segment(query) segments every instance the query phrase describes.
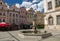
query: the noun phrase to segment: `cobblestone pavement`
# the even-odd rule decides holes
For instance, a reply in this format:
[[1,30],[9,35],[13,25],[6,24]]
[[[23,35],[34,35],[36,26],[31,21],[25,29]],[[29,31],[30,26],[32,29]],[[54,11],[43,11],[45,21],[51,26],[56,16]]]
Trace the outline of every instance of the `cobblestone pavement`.
[[[17,31],[13,31],[9,32],[5,31],[7,32],[0,32],[0,41],[20,41],[18,36],[18,32]],[[16,36],[17,36],[17,37],[16,38]]]
[[60,34],[59,33],[52,36],[45,39],[41,39],[41,36],[24,36],[23,33],[20,32],[20,30],[16,31],[12,31],[0,32],[0,41],[60,41]]
[[60,41],[60,31],[51,31],[53,30],[49,31],[54,35],[50,37],[47,37],[49,38],[38,40],[41,41]]
[[39,40],[40,41],[60,41],[60,34],[58,35],[52,36],[48,38]]
[[4,32],[0,32],[0,41],[36,41],[40,40],[40,36],[25,36],[19,31],[8,31]]

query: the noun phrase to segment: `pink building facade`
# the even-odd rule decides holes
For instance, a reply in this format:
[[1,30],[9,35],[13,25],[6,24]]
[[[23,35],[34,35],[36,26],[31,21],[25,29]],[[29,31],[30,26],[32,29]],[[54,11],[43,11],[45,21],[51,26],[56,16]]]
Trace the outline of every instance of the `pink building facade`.
[[20,25],[22,23],[23,24],[27,24],[27,12],[25,8],[26,7],[21,7],[20,10]]
[[10,24],[14,23],[18,25],[22,23],[25,24],[27,23],[26,19],[27,21],[27,15],[26,17],[27,12],[25,7],[17,8],[14,3],[13,5],[12,5],[8,8],[6,4],[3,2],[1,1],[3,0],[0,0],[0,22],[5,22]]

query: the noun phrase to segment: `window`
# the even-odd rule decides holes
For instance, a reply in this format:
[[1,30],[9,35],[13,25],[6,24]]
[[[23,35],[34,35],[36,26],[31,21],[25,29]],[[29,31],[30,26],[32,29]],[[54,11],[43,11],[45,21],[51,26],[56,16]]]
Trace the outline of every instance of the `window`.
[[1,13],[0,13],[1,16],[3,14]]
[[16,14],[16,17],[18,17],[18,14]]
[[1,23],[1,18],[0,21]]
[[12,16],[12,13],[10,13],[10,16]]
[[49,2],[48,3],[48,9],[52,9],[52,1],[51,1]]
[[53,25],[53,18],[51,17],[48,18],[48,23],[49,25]]
[[13,14],[13,17],[15,17],[15,14]]
[[5,13],[3,13],[3,16],[5,16]]
[[60,5],[60,0],[55,0],[56,4],[56,7],[59,7]]
[[3,19],[3,22],[5,22],[5,19]]
[[60,26],[60,15],[58,15],[57,18],[57,24],[59,24]]
[[15,11],[15,9],[12,10]]
[[3,3],[1,2],[0,2],[1,5]]

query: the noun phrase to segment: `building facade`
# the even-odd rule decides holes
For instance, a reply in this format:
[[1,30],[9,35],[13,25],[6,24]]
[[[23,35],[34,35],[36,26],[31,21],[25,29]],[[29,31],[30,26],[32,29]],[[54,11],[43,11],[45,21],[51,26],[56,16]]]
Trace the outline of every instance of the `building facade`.
[[2,0],[0,0],[0,22],[8,22],[7,19],[8,21],[7,15],[7,11],[8,9],[5,3],[2,2]]
[[25,24],[27,24],[27,12],[25,8],[26,7],[21,7],[19,11],[20,15],[19,13],[20,17],[19,15],[20,19],[20,23]]
[[45,30],[60,30],[60,0],[44,0],[44,12],[46,16],[44,18]]
[[16,4],[14,4],[10,6],[9,7],[8,9],[7,5],[3,2],[1,1],[3,0],[0,0],[0,22],[5,22],[11,24],[15,23],[16,24],[18,25],[22,23],[26,24],[27,23],[26,20],[26,13],[27,15],[26,10],[24,7],[18,8],[14,5]]
[[41,13],[39,12],[41,11],[37,11],[36,14],[37,15],[36,18],[36,25],[44,25],[44,17],[45,15]]
[[27,12],[27,20],[28,24],[33,24],[33,15],[35,11],[34,12],[33,8],[30,8]]
[[36,25],[44,25],[44,17],[45,15],[40,13],[40,11],[36,11],[36,12],[32,9],[34,8],[29,8],[31,9],[26,12],[28,12],[27,15],[27,20],[28,24],[33,24],[33,21],[34,13],[36,13]]
[[19,13],[19,7],[18,9],[15,5],[11,5],[8,10],[7,14],[9,23],[11,24],[14,23],[18,25],[20,23],[19,20],[20,22]]

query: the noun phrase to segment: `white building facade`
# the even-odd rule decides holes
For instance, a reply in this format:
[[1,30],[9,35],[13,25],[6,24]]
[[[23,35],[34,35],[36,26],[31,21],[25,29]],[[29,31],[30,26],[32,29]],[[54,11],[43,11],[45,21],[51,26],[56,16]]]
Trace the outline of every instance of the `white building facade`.
[[44,18],[45,30],[60,30],[60,0],[44,0],[44,12],[46,16]]

